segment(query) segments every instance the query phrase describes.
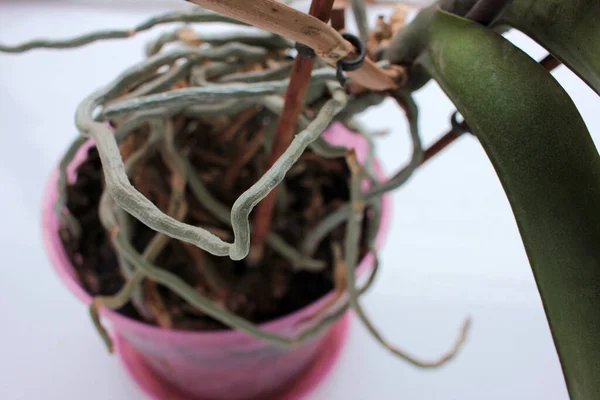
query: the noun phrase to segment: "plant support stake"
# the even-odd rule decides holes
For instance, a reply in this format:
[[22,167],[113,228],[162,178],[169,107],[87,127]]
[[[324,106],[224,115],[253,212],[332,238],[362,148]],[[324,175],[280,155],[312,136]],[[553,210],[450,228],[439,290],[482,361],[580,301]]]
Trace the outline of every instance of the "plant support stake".
[[[285,102],[275,132],[273,143],[266,168],[270,168],[283,153],[291,141],[296,129],[299,116],[304,105],[304,100],[313,68],[315,64],[315,52],[303,45],[298,45],[298,54],[293,65],[285,98]],[[272,217],[278,191],[276,187],[257,207],[254,218],[254,235],[248,259],[249,265],[256,265],[262,258],[264,242],[270,230]],[[324,22],[329,21],[334,0],[313,0],[309,12],[313,16]]]

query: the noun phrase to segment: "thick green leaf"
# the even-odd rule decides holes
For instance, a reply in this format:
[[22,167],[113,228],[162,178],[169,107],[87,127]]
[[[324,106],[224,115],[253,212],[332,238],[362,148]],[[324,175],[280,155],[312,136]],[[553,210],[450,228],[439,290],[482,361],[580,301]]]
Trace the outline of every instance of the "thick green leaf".
[[600,2],[596,0],[512,0],[500,16],[497,24],[507,24],[525,33],[541,45],[573,71],[593,89],[600,95]]
[[438,11],[430,25],[428,51],[420,60],[455,104],[481,143],[495,168],[509,200],[539,289],[572,400],[600,400],[600,158],[587,129],[573,102],[551,75],[532,59],[501,36],[478,24]]

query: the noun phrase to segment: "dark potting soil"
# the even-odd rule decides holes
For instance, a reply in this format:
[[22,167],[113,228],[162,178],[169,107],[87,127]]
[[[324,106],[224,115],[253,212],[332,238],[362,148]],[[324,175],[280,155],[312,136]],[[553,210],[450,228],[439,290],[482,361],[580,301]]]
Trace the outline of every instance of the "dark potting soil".
[[[245,260],[233,261],[227,257],[215,257],[195,247],[172,239],[155,261],[155,265],[175,273],[200,292],[244,318],[259,323],[289,314],[311,303],[333,289],[331,242],[343,243],[345,228],[343,223],[319,245],[314,258],[327,261],[327,268],[320,272],[294,271],[290,264],[266,245],[261,264],[248,267]],[[201,180],[222,203],[231,206],[237,197],[257,180],[264,170],[267,155],[263,145],[268,127],[277,122],[267,118],[260,108],[252,107],[231,120],[220,118],[208,120],[189,119],[179,116],[173,120],[176,131],[176,146],[191,162]],[[61,230],[64,246],[85,289],[92,295],[113,295],[125,284],[113,247],[99,219],[99,201],[104,188],[104,178],[97,150],[91,147],[87,158],[77,169],[77,179],[67,187],[67,209],[81,224],[81,235],[73,238]],[[344,159],[324,159],[308,150],[288,173],[283,183],[271,228],[296,248],[309,231],[328,214],[349,200],[349,172]],[[131,303],[119,311],[127,316],[168,328],[188,330],[214,330],[227,328],[190,305],[168,289],[147,280],[143,283],[145,308],[152,316],[144,319]],[[162,210],[166,211],[171,191],[171,171],[156,152],[137,168],[130,178],[134,186]],[[184,221],[208,229],[225,240],[232,241],[232,229],[212,216],[196,199],[188,187],[186,194],[188,209]],[[120,145],[123,158],[127,159],[147,139],[149,127],[131,133]],[[156,233],[132,218],[133,246],[141,253]],[[362,258],[367,251],[363,235],[360,253]],[[368,222],[365,217],[364,232]]]

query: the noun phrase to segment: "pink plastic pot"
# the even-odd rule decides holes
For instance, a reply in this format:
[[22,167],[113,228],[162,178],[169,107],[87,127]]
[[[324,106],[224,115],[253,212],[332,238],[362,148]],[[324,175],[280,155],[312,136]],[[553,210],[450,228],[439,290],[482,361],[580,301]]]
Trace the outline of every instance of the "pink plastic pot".
[[[292,399],[301,398],[323,379],[333,364],[345,336],[346,318],[342,319],[313,340],[292,348],[283,348],[275,346],[238,331],[212,332],[197,332],[166,330],[130,319],[110,310],[103,309],[102,314],[110,323],[120,357],[134,378],[150,396],[156,399],[218,399],[222,400],[279,398]],[[53,207],[57,199],[57,172],[55,171],[49,182],[43,204],[43,225],[44,239],[49,256],[59,276],[70,290],[87,305],[91,302],[91,296],[83,289],[65,252],[58,234],[59,223]],[[331,293],[312,304],[290,315],[262,325],[264,329],[292,336],[302,327],[300,323],[315,313],[332,297]],[[354,148],[359,161],[363,161],[367,152],[367,145],[364,139],[348,130],[342,124],[336,123],[322,135],[332,144]],[[376,247],[380,246],[384,239],[390,218],[390,197],[382,197],[382,212]],[[86,151],[93,144],[90,142],[79,151],[70,168],[70,179],[74,179],[74,170],[86,157]],[[357,274],[362,274],[371,269],[374,262],[372,254],[368,254],[358,266]],[[380,179],[385,178],[379,165],[375,162],[376,171]]]

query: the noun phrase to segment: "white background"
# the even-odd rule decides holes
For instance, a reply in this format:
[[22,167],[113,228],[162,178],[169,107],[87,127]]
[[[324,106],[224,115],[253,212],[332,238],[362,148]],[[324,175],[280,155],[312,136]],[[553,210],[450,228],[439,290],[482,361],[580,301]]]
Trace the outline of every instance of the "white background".
[[[395,193],[392,228],[382,253],[382,270],[373,290],[365,296],[364,305],[389,340],[422,357],[431,358],[448,349],[464,316],[471,315],[474,323],[467,346],[457,359],[439,370],[419,370],[389,355],[354,319],[348,346],[331,376],[312,394],[311,399],[341,399],[480,400],[532,399],[559,400],[568,399],[557,358],[536,288],[507,200],[489,161],[475,139],[466,136],[418,171],[410,183]],[[142,57],[143,44],[157,34],[157,30],[126,41],[104,42],[69,51],[35,51],[20,55],[0,55],[0,185],[1,191],[0,228],[0,398],[13,400],[56,399],[144,399],[143,393],[128,379],[116,358],[108,355],[89,321],[85,307],[74,298],[56,277],[42,248],[40,228],[40,204],[47,176],[76,133],[73,122],[74,109],[82,98]],[[160,11],[183,7],[183,2],[174,0],[146,6],[142,0],[121,7],[105,5],[97,10],[71,2],[66,6],[59,1],[20,4],[0,0],[0,42],[13,43],[36,37],[67,37],[96,29],[128,27]],[[365,121],[374,128],[390,128],[390,134],[378,142],[379,157],[390,174],[409,157],[406,122],[392,101],[365,114]],[[426,145],[447,130],[453,106],[433,83],[416,95],[422,111],[420,124]],[[600,100],[571,73],[561,66],[553,74],[572,96],[596,141],[600,140]],[[544,50],[514,31],[507,37],[537,59],[545,56]]]

